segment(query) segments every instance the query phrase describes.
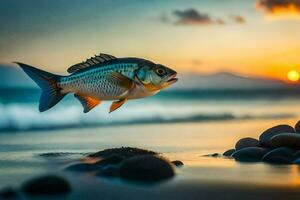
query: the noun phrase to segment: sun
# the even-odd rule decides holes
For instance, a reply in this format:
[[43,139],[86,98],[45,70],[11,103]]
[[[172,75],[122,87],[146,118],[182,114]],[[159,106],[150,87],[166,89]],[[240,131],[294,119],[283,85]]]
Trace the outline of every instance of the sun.
[[300,77],[300,75],[298,71],[294,70],[290,70],[287,74],[287,76],[288,80],[292,82],[296,82],[299,81]]

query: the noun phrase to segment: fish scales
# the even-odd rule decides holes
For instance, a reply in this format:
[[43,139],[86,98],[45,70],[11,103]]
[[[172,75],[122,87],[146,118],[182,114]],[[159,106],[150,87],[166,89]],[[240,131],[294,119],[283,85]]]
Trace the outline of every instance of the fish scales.
[[125,63],[118,64],[114,64],[91,69],[86,71],[86,70],[81,73],[76,73],[69,76],[61,78],[59,83],[61,88],[66,92],[72,91],[76,91],[79,93],[103,99],[103,100],[112,98],[117,100],[125,91],[126,93],[127,88],[120,87],[117,83],[112,82],[107,79],[107,75],[113,72],[118,72],[122,74],[131,79],[135,78],[134,77],[134,72],[137,68],[137,64]]

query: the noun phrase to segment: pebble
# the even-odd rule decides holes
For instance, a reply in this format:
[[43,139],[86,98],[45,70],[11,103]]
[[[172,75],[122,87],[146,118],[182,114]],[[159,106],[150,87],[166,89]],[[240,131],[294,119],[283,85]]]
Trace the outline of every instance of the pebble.
[[277,125],[279,126],[275,126],[266,130],[260,135],[259,140],[262,146],[267,147],[271,147],[270,140],[273,136],[283,133],[295,133],[295,132],[294,128],[288,125]]
[[270,143],[273,148],[282,147],[287,147],[295,149],[300,149],[300,134],[292,133],[284,133],[273,136],[270,140]]
[[138,156],[131,158],[128,159],[123,162],[120,167],[120,177],[124,179],[133,181],[150,182],[160,181],[168,179],[174,176],[174,170],[171,164],[167,161],[161,158],[156,156],[149,155],[147,156]]
[[238,141],[235,146],[235,149],[238,150],[249,147],[258,147],[260,144],[258,140],[254,138],[248,137],[244,138],[243,138]]
[[230,149],[226,151],[223,153],[223,156],[231,157],[232,155],[236,150],[234,149]]
[[292,149],[284,147],[280,147],[272,150],[266,154],[265,153],[264,157],[261,159],[265,162],[276,164],[288,164],[292,163],[295,158],[294,153],[294,152]]
[[66,194],[70,192],[71,191],[71,187],[67,180],[62,177],[54,175],[46,175],[40,177],[34,178],[26,182],[22,185],[21,190],[25,193],[29,195],[57,195]]
[[270,150],[265,148],[259,147],[246,147],[248,148],[244,148],[233,153],[232,156],[235,160],[245,162],[254,162],[261,161],[262,157]]
[[77,164],[72,164],[66,167],[65,170],[73,171],[82,172],[89,172],[96,171],[100,169],[100,167],[94,164],[84,163],[75,163]]

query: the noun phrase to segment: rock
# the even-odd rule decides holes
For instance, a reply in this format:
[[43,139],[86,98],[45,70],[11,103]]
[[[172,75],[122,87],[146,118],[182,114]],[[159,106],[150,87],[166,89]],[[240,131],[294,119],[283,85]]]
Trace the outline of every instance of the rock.
[[101,151],[88,155],[88,157],[95,157],[106,158],[115,155],[122,157],[126,159],[126,158],[130,158],[135,156],[148,155],[156,155],[160,154],[152,151],[136,148],[126,147],[122,147],[120,148],[116,148],[108,149]]
[[238,150],[248,147],[258,147],[260,144],[258,140],[250,137],[245,137],[247,138],[243,138],[238,141],[235,146],[235,149]]
[[235,149],[230,149],[226,151],[223,153],[223,156],[231,157],[232,155],[235,151]]
[[109,167],[105,167],[99,171],[96,175],[96,176],[107,177],[115,177],[119,176],[119,167],[113,166],[107,166]]
[[213,153],[211,154],[204,155],[202,156],[209,157],[221,157],[222,155],[218,153]]
[[175,161],[170,162],[176,166],[176,167],[180,167],[184,165],[184,163],[183,162],[179,160],[175,160]]
[[21,189],[23,192],[29,195],[60,195],[69,193],[71,191],[71,187],[69,183],[63,178],[59,176],[53,175],[47,175],[45,176],[44,176],[32,179],[24,183]]
[[275,126],[266,130],[260,135],[259,140],[262,146],[267,147],[271,147],[270,140],[273,136],[283,133],[295,133],[295,132],[294,128],[288,125],[277,125],[279,126]]
[[294,153],[294,152],[292,149],[284,147],[280,147],[272,150],[266,154],[265,153],[264,157],[261,159],[265,162],[277,164],[288,164],[292,163],[295,158]]
[[123,157],[116,155],[112,155],[112,156],[105,158],[95,163],[97,165],[101,167],[103,167],[109,165],[117,165],[119,164],[124,160]]
[[148,155],[146,156],[140,156],[134,157],[124,161],[121,165],[120,168],[120,177],[127,180],[135,181],[148,182],[152,182],[164,180],[170,178],[174,176],[174,171],[172,166],[170,163],[163,159],[152,155]]
[[1,189],[0,192],[0,198],[9,199],[16,198],[18,195],[17,191],[11,187],[6,187],[8,188]]
[[298,158],[293,161],[294,164],[298,164],[299,166],[300,162],[300,158]]
[[100,169],[100,167],[94,164],[84,163],[75,163],[77,164],[72,164],[66,167],[65,170],[73,171],[82,172],[89,172],[96,171]]
[[295,149],[300,149],[300,134],[292,133],[284,133],[273,136],[270,140],[270,143],[273,148],[282,147],[287,147]]
[[262,157],[270,150],[265,148],[259,147],[246,147],[248,148],[244,148],[233,153],[232,156],[235,160],[245,162],[254,162],[261,161]]
[[300,133],[300,119],[295,125],[295,129],[296,133]]

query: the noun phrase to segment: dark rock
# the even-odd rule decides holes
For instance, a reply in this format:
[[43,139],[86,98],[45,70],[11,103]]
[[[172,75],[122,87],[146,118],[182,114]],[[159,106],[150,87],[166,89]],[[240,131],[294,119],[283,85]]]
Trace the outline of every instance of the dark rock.
[[294,153],[294,152],[292,149],[284,147],[280,147],[272,150],[266,154],[265,153],[264,157],[261,159],[265,162],[276,164],[288,164],[292,163],[295,158]]
[[51,175],[47,175],[45,176],[44,176],[32,179],[24,183],[21,189],[23,192],[29,195],[60,195],[69,193],[71,191],[71,187],[69,183],[63,178],[59,176]]
[[300,149],[300,134],[292,133],[281,133],[283,134],[279,134],[272,137],[270,141],[272,147],[276,148],[279,147],[287,147],[296,149]]
[[226,151],[223,153],[223,156],[226,156],[231,157],[232,155],[235,151],[235,149],[230,149]]
[[214,157],[218,157],[222,155],[218,153],[214,153],[208,156]]
[[247,138],[243,138],[238,141],[235,146],[235,149],[238,150],[248,147],[258,147],[260,144],[258,140],[250,137],[245,137]]
[[298,133],[300,133],[300,119],[295,125],[295,131]]
[[294,128],[288,125],[277,125],[279,126],[275,126],[266,130],[260,135],[259,140],[262,146],[267,147],[271,147],[270,140],[273,136],[283,133],[295,133],[295,132]]
[[294,164],[298,164],[299,166],[300,162],[300,158],[298,158],[293,161]]
[[95,163],[97,165],[101,167],[103,167],[109,165],[117,165],[119,164],[124,160],[123,157],[116,155],[112,155],[112,156],[105,158]]
[[204,155],[202,156],[209,157],[221,157],[222,155],[218,153],[215,153],[211,154]]
[[232,156],[235,160],[243,162],[254,162],[261,161],[262,157],[269,151],[269,149],[258,147],[246,147],[248,148],[244,148],[233,153]]
[[86,163],[75,163],[77,164],[72,164],[66,167],[65,170],[73,171],[82,172],[91,172],[99,170],[101,167],[98,166],[98,165]]
[[8,199],[12,198],[16,198],[18,195],[17,191],[11,187],[6,187],[8,188],[1,189],[0,192],[0,198]]
[[88,157],[95,157],[106,158],[115,155],[125,158],[130,158],[135,156],[148,155],[158,155],[158,153],[152,151],[136,148],[126,147],[123,147],[119,148],[108,149],[101,151],[88,155]]
[[63,152],[50,152],[48,153],[43,153],[39,154],[39,156],[44,157],[65,157],[75,155],[83,155],[83,153],[79,153]]
[[127,180],[135,181],[148,182],[152,182],[164,180],[170,178],[174,176],[174,171],[172,166],[170,163],[163,159],[152,155],[147,155],[149,156],[140,156],[134,157],[124,161],[121,165],[120,170],[120,177]]
[[184,165],[184,163],[183,162],[179,160],[175,160],[175,161],[170,162],[176,166],[176,167],[180,167]]
[[119,167],[113,166],[107,166],[109,167],[105,167],[99,171],[96,175],[96,176],[107,177],[115,177],[119,176]]

